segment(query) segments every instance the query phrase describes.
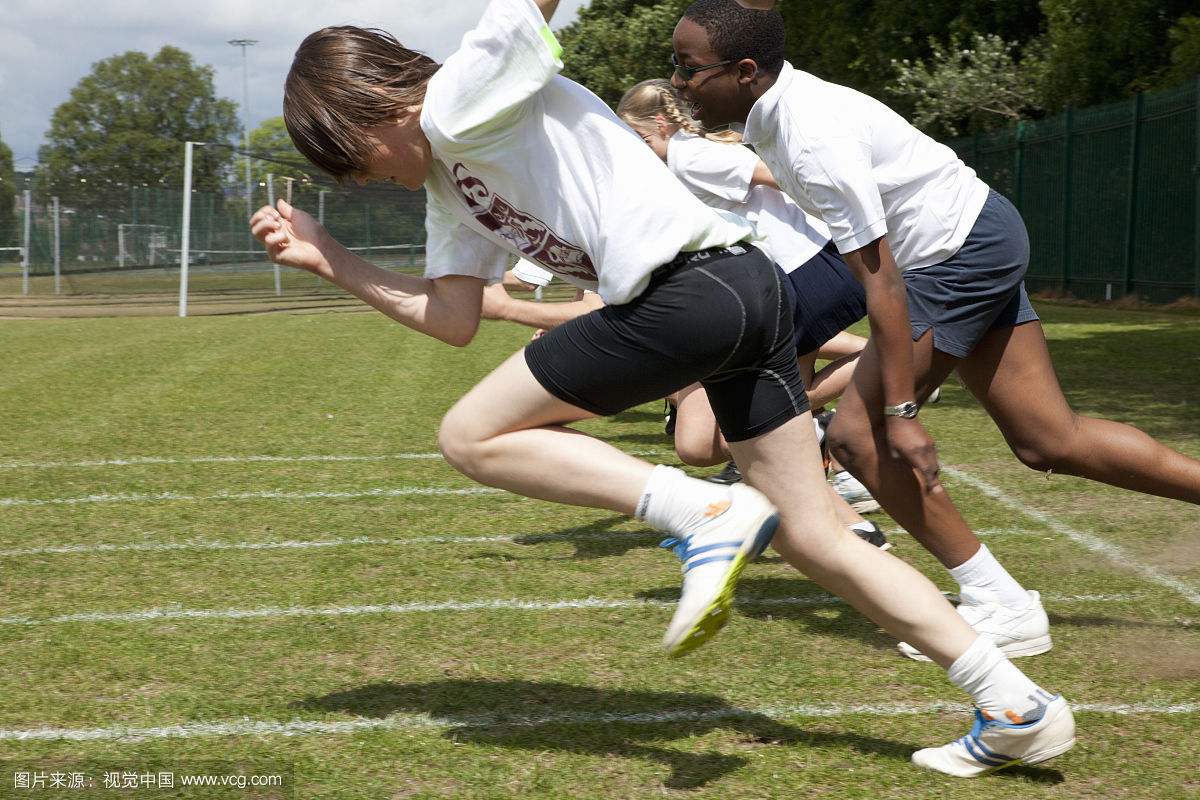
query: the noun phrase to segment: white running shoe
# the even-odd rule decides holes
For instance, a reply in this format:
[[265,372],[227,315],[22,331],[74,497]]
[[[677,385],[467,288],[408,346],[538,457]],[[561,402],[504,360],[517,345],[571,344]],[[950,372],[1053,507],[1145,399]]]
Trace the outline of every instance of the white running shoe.
[[744,567],[767,547],[778,525],[778,512],[763,494],[743,483],[730,485],[730,501],[710,505],[708,515],[709,519],[684,537],[666,539],[662,545],[675,551],[683,562],[683,582],[680,599],[663,641],[670,657],[679,657],[704,644],[724,626],[730,614],[734,589]]
[[[1047,614],[1040,600],[1039,592],[1030,590],[1031,603],[1026,609],[1015,611],[995,603],[975,604],[959,604],[956,610],[965,621],[981,635],[991,640],[1009,658],[1037,655],[1049,651],[1052,647]],[[931,660],[907,642],[900,642],[897,647],[903,655],[918,661]]]
[[831,483],[835,492],[853,508],[856,513],[861,514],[869,513],[880,510],[880,505],[861,482],[846,470],[840,470],[832,476]]
[[1075,743],[1075,724],[1070,707],[1061,695],[1046,696],[1035,711],[1022,717],[1006,711],[1012,722],[999,722],[977,708],[975,723],[969,734],[944,746],[919,750],[910,759],[916,765],[958,777],[973,777],[1018,764],[1037,764],[1067,752]]

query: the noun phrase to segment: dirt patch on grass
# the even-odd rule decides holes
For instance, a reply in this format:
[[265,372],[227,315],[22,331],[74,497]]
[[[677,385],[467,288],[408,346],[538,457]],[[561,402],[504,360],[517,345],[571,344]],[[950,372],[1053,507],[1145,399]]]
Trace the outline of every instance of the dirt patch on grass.
[[1146,678],[1176,681],[1188,681],[1200,679],[1200,637],[1184,633],[1172,634],[1161,631],[1129,630],[1116,634],[1113,644],[1119,652],[1126,653],[1130,663],[1137,666],[1136,672]]

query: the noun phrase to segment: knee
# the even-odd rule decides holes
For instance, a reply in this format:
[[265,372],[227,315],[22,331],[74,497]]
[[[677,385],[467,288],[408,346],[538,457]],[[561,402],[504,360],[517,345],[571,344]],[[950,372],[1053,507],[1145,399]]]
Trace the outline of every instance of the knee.
[[859,474],[857,470],[868,460],[873,449],[873,439],[868,426],[855,426],[839,415],[835,415],[832,423],[826,433],[826,442],[830,455],[844,468],[855,474]]
[[455,409],[451,409],[442,420],[437,437],[438,448],[445,460],[458,471],[474,479],[478,479],[483,461],[485,441],[461,415],[456,413]]
[[1073,419],[1070,425],[1064,427],[1062,431],[1045,430],[1030,436],[1014,436],[1007,439],[1013,453],[1022,464],[1036,471],[1044,472],[1051,471],[1065,473],[1074,473],[1078,461],[1077,450],[1074,445],[1076,425]]
[[676,454],[680,461],[689,466],[702,467],[711,466],[721,463],[726,460],[726,456],[712,446],[711,442],[703,442],[689,441],[683,437],[677,437],[675,447]]

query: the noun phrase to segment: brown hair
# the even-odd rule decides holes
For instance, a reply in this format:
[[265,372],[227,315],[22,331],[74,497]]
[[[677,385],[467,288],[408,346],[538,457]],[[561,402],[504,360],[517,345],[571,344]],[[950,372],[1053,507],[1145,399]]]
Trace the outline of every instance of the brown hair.
[[423,100],[427,83],[440,65],[421,53],[403,47],[393,36],[381,30],[350,26],[326,27],[309,35],[298,48],[285,83],[284,120],[293,143],[314,165],[340,181],[362,170],[373,150],[364,130],[390,122]]
[[616,113],[628,124],[636,129],[657,126],[656,117],[661,115],[666,121],[689,133],[723,143],[741,143],[740,135],[731,131],[708,133],[684,106],[682,99],[670,81],[665,79],[651,79],[640,82],[627,90],[617,106]]

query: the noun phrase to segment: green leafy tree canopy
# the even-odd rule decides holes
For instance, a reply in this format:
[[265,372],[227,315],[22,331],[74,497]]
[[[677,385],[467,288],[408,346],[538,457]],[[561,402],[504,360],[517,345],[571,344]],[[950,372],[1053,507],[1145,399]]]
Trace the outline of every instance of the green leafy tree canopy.
[[14,206],[15,198],[17,193],[12,150],[0,139],[0,246],[6,247],[13,246],[17,243],[16,218]]
[[[127,194],[122,187],[160,184],[175,186],[182,184],[183,141],[228,144],[238,129],[235,103],[215,96],[212,67],[195,64],[190,54],[167,45],[152,57],[134,50],[101,61],[72,89],[69,99],[55,110],[45,144],[39,152],[39,189],[46,194],[56,194],[74,205],[99,207],[112,204]],[[222,184],[222,173],[228,169],[228,150],[198,147],[193,168],[193,185],[200,190],[217,190]]]

